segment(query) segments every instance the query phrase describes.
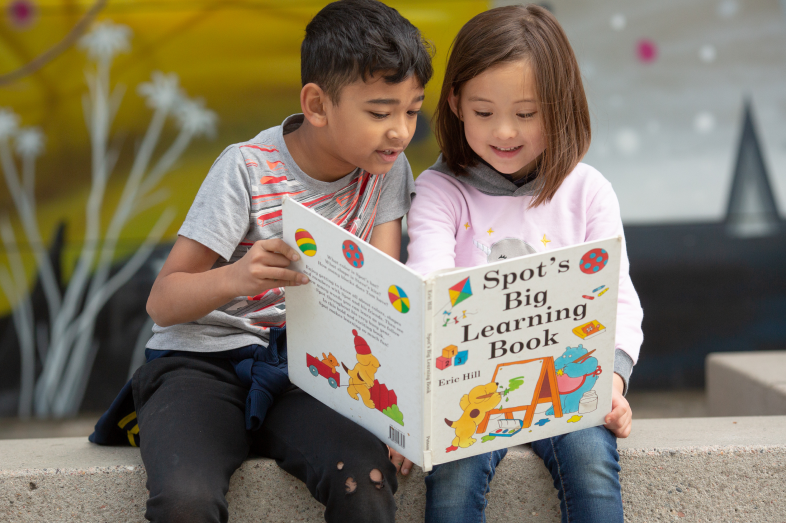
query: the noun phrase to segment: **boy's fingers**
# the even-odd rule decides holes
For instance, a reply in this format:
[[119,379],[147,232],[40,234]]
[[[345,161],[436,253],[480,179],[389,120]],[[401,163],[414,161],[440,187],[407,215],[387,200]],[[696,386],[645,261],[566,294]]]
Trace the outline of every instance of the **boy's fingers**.
[[267,268],[265,279],[276,281],[276,286],[299,285],[308,283],[309,281],[308,277],[301,273],[287,269],[279,268]]
[[282,239],[278,238],[279,239],[261,240],[257,242],[267,251],[281,254],[291,261],[297,261],[300,257],[297,251],[285,243]]
[[401,474],[405,475],[409,474],[413,464],[410,460],[406,459],[404,459],[401,469]]

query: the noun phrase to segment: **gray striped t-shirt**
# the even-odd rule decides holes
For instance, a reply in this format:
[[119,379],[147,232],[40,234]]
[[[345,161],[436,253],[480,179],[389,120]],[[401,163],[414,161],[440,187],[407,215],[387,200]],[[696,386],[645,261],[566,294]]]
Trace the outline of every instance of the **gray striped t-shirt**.
[[[300,169],[289,154],[283,136],[299,127],[303,121],[303,115],[292,115],[279,126],[265,130],[250,141],[228,146],[214,163],[207,175],[178,234],[199,242],[220,255],[214,268],[233,263],[242,257],[255,241],[282,237],[282,200],[287,195],[366,241],[370,238],[373,226],[403,217],[409,209],[414,191],[414,179],[406,157],[402,153],[388,173],[374,176],[359,168],[335,182],[323,182],[311,178]],[[196,321],[165,327],[154,325],[153,335],[145,347],[152,349],[209,352],[229,350],[253,344],[267,344],[270,327],[283,327],[286,321],[285,288],[276,288],[256,296],[239,296]]]

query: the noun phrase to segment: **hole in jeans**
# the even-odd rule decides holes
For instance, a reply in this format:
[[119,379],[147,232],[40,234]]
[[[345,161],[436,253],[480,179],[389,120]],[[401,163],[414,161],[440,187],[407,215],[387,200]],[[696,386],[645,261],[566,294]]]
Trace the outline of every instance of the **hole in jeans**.
[[337,468],[338,470],[342,470],[344,466],[344,463],[342,462],[338,462],[337,464]]
[[378,469],[373,469],[370,473],[370,480],[379,491],[384,487],[384,482],[382,474]]
[[345,483],[345,489],[347,494],[355,493],[354,492],[357,487],[357,483],[352,477],[348,477]]

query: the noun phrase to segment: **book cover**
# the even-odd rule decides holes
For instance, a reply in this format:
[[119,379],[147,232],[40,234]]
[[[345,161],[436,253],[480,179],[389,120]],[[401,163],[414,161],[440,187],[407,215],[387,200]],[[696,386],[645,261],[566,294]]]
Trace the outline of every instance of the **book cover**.
[[303,256],[291,267],[308,275],[312,283],[286,290],[289,371],[292,382],[330,407],[358,423],[427,471],[437,464],[601,424],[610,410],[621,238],[611,238],[471,268],[442,271],[424,277],[298,203],[288,199],[284,203],[284,241],[298,248]]

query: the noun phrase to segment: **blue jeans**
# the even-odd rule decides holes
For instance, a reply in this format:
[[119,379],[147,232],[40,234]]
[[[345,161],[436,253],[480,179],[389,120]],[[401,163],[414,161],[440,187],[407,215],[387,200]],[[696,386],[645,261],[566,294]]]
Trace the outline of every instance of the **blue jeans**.
[[[593,427],[563,435],[532,442],[532,449],[544,462],[551,474],[558,493],[563,523],[595,522],[612,523],[624,522],[619,477],[620,468],[615,435],[603,427]],[[427,496],[425,523],[485,523],[486,496],[497,465],[507,452],[502,450],[471,457],[437,466],[426,477]]]

